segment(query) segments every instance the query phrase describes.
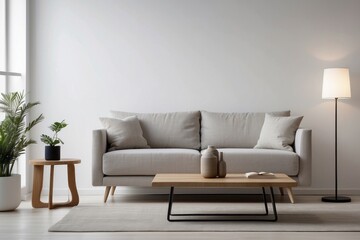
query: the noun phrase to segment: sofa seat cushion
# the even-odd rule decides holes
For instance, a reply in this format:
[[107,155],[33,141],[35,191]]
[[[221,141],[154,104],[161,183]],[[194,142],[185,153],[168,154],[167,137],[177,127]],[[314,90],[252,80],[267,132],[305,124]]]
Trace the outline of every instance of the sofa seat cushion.
[[283,150],[267,149],[259,149],[223,148],[219,148],[218,151],[223,153],[223,157],[226,162],[227,166],[227,173],[242,173],[254,171],[263,171],[277,173],[284,173],[290,176],[297,176],[299,172],[299,158],[297,154],[293,152]]
[[199,151],[190,149],[174,149],[170,148],[168,149],[133,149],[119,150],[105,153],[103,156],[103,173],[106,175],[155,175],[158,173],[200,173],[200,155]]

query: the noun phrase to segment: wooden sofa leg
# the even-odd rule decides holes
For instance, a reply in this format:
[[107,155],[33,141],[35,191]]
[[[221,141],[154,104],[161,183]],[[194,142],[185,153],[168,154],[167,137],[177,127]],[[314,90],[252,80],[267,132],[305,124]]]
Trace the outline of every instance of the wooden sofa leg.
[[295,202],[294,196],[291,188],[286,188],[287,193],[292,204],[296,203]]
[[108,197],[111,187],[112,186],[106,186],[105,190],[104,199],[104,203],[106,203]]
[[284,196],[284,189],[281,187],[279,188],[281,196]]
[[111,195],[113,196],[115,192],[116,188],[116,186],[112,186],[111,191]]

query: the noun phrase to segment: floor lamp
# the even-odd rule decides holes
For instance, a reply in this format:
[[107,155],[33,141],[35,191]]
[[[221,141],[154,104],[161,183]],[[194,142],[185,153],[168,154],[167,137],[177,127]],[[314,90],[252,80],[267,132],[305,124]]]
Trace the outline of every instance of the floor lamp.
[[324,70],[323,80],[322,99],[335,99],[335,196],[330,196],[322,197],[322,202],[350,202],[352,198],[344,196],[338,196],[337,161],[338,156],[337,149],[337,105],[338,99],[346,99],[351,97],[350,82],[349,73],[349,69],[345,68],[329,68]]

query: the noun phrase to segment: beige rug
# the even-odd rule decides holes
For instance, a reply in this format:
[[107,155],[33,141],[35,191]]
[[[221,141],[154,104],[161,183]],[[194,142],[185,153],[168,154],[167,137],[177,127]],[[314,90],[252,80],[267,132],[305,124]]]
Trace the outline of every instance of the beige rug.
[[[319,197],[303,197],[297,199],[298,203],[294,204],[287,203],[287,199],[283,199],[277,206],[279,217],[278,222],[170,222],[166,221],[167,205],[166,198],[160,201],[120,201],[110,204],[86,205],[75,207],[61,220],[57,223],[50,227],[49,231],[54,232],[112,232],[116,231],[123,232],[165,232],[169,231],[178,232],[224,232],[228,231],[233,232],[251,231],[272,232],[289,232],[356,231],[360,231],[360,201],[355,201],[348,203],[335,204],[333,203],[322,203]],[[262,211],[264,206],[260,203],[253,203],[246,201],[235,202],[233,201],[193,201],[187,198],[174,203],[173,213],[198,212],[206,213],[213,212],[226,212],[231,213],[235,212],[258,211]]]

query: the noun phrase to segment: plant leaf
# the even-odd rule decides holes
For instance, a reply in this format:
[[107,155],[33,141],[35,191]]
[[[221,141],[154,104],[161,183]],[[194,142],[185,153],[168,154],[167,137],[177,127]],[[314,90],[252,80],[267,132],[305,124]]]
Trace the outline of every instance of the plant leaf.
[[24,153],[27,146],[35,143],[35,141],[27,138],[27,133],[30,129],[43,120],[42,114],[25,126],[25,118],[33,107],[41,103],[38,102],[32,102],[26,103],[24,92],[11,92],[9,93],[2,93],[0,100],[0,111],[5,112],[5,118],[0,124],[0,176],[8,176],[10,175],[15,162],[20,155]]

